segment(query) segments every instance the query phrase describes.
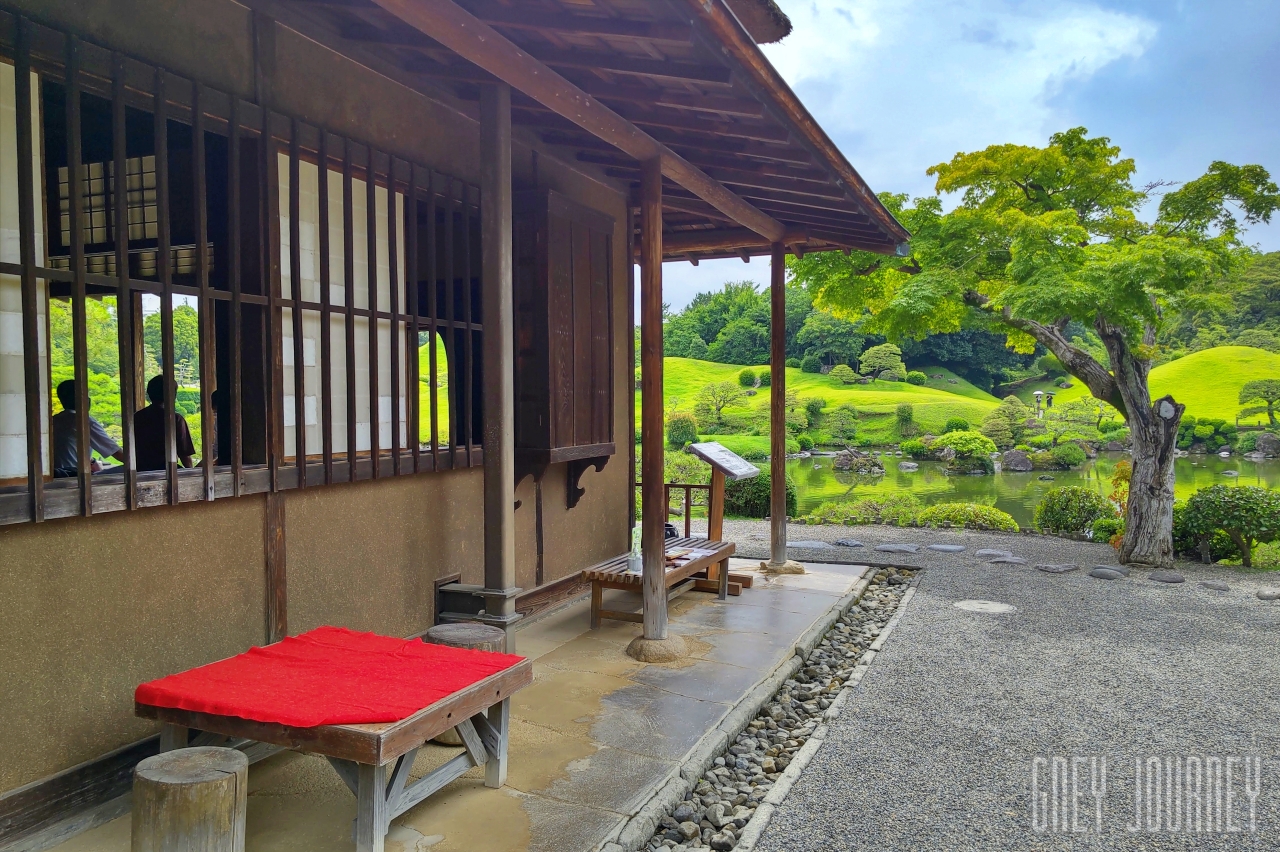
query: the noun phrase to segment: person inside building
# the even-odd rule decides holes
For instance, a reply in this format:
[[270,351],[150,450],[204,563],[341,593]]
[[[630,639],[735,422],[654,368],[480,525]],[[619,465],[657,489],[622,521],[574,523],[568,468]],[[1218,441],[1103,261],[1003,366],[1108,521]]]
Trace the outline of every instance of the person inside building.
[[[77,388],[75,380],[67,380],[57,384],[56,395],[63,409],[50,418],[54,472],[54,477],[73,477],[78,475],[78,445]],[[124,456],[122,447],[109,436],[99,421],[89,415],[88,420],[90,451],[95,451],[104,458],[112,458],[123,462]],[[97,472],[103,469],[101,463],[91,458],[90,471]]]
[[[166,470],[165,411],[165,390],[163,376],[156,375],[147,383],[146,392],[151,404],[136,412],[134,416],[134,437],[136,452],[136,470],[141,471]],[[192,468],[195,451],[186,419],[179,413],[174,412],[174,432],[177,455],[183,467]]]

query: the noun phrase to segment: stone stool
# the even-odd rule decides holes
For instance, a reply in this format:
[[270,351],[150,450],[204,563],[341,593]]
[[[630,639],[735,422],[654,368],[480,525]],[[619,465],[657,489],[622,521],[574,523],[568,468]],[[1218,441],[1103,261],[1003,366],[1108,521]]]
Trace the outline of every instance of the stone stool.
[[[497,627],[471,622],[457,622],[437,625],[431,628],[421,637],[424,642],[460,648],[499,652],[505,652],[506,642],[506,632]],[[453,728],[432,739],[436,743],[452,746],[462,746],[463,742]]]
[[244,852],[248,760],[244,753],[233,749],[209,747],[174,749],[145,759],[135,767],[132,800],[131,852]]

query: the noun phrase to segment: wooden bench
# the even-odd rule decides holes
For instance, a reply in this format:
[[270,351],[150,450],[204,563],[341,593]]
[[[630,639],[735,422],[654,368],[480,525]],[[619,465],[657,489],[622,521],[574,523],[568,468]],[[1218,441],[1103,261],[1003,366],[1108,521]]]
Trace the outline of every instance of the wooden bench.
[[[666,540],[667,553],[688,549],[708,552],[681,564],[673,565],[668,563],[664,580],[669,600],[689,590],[716,592],[723,601],[729,594],[740,595],[742,588],[751,586],[751,577],[747,575],[730,575],[728,571],[728,559],[735,551],[735,543],[695,538],[676,538]],[[624,554],[584,570],[582,580],[591,583],[591,629],[597,629],[602,618],[642,623],[642,614],[602,609],[603,589],[616,589],[640,593],[642,589],[642,574],[628,572],[628,556]]]
[[[532,682],[532,662],[526,659],[452,694],[400,721],[387,723],[325,725],[301,728],[234,717],[135,703],[136,716],[162,721],[161,751],[201,744],[255,742],[258,754],[246,748],[250,761],[282,749],[293,749],[325,757],[358,800],[354,834],[358,852],[382,852],[390,822],[473,767],[484,765],[486,786],[497,788],[505,784],[509,730],[510,694]],[[464,751],[413,782],[409,778],[418,750],[435,737],[454,728],[463,741]]]

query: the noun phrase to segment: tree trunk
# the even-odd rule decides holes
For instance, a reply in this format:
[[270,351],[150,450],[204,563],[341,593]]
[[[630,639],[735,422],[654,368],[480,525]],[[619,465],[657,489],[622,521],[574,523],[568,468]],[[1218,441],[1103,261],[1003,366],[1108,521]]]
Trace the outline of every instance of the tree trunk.
[[[1148,380],[1150,361],[1141,357],[1130,348],[1121,329],[1100,319],[1094,325],[1107,348],[1117,389],[1123,399],[1133,446],[1131,484],[1119,560],[1123,564],[1137,565],[1154,569],[1171,567],[1173,562],[1172,513],[1174,498],[1174,465],[1178,427],[1185,408],[1168,395],[1151,402]],[[1147,329],[1147,337],[1154,341],[1154,329]]]

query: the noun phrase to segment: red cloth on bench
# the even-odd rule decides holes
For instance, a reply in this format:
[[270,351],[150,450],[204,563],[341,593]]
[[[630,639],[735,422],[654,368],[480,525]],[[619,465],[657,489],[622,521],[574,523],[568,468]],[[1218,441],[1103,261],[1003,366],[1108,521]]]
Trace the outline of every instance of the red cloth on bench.
[[447,696],[522,661],[520,656],[475,650],[461,649],[333,627],[322,627],[265,647],[254,647],[243,654],[139,685],[134,696],[137,703],[302,727],[335,724],[383,723],[401,720]]

